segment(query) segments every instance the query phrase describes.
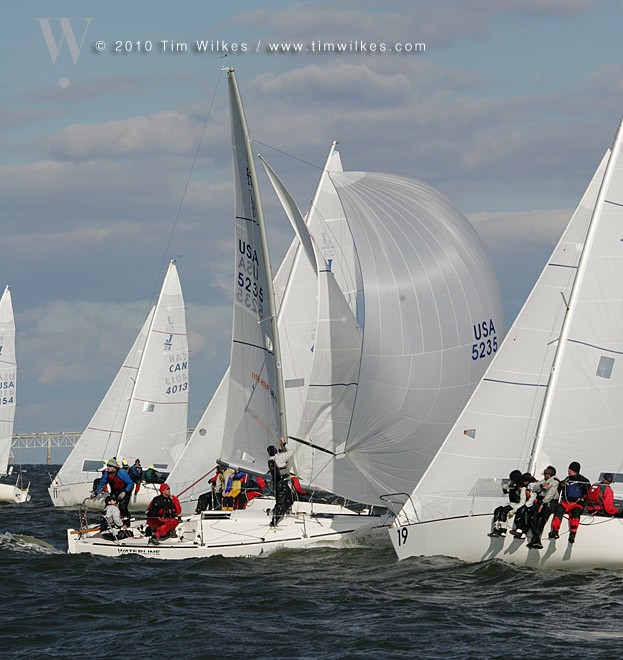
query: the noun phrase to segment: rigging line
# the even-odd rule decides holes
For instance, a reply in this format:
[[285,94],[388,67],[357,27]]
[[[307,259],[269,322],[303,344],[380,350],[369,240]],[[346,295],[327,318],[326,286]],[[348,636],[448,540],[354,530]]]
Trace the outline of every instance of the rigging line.
[[180,217],[182,208],[194,170],[196,164],[207,126],[211,116],[216,96],[223,73],[221,69],[218,78],[202,130],[198,142],[190,169],[183,191],[178,207],[173,226],[165,249],[158,277],[153,290],[150,304],[150,308],[156,297],[156,293],[158,289],[158,283],[161,278],[167,262],[167,255],[173,239]]
[[251,140],[255,144],[261,145],[288,157],[298,161],[304,164],[319,170],[324,170],[324,167],[315,164],[305,160],[292,154],[255,139]]
[[310,441],[305,440],[291,435],[289,434],[288,439],[309,447],[323,452],[335,457],[338,455],[334,452],[321,446],[315,444]]

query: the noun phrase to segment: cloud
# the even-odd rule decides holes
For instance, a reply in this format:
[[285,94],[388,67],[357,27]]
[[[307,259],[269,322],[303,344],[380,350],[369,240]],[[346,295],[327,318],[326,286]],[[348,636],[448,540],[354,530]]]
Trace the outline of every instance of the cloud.
[[535,18],[546,17],[566,17],[575,16],[592,8],[598,0],[512,0],[502,3],[495,0],[478,0],[467,3],[460,0],[438,0],[434,3],[428,3],[425,10],[405,0],[395,0],[384,3],[382,8],[371,11],[356,0],[341,2],[338,8],[335,3],[319,2],[304,2],[284,7],[255,10],[241,14],[233,22],[238,25],[261,27],[269,39],[296,40],[346,41],[356,39],[392,42],[425,42],[429,46],[437,48],[451,46],[460,38],[478,38],[488,33],[495,19],[507,15],[522,15]]
[[[73,160],[121,158],[125,156],[148,157],[158,154],[171,155],[187,155],[195,153],[202,127],[185,113],[168,111],[146,116],[130,118],[98,125],[86,124],[77,124],[61,130],[46,140],[43,146],[51,157],[62,160]],[[217,127],[212,125],[208,131],[207,140],[217,137]]]

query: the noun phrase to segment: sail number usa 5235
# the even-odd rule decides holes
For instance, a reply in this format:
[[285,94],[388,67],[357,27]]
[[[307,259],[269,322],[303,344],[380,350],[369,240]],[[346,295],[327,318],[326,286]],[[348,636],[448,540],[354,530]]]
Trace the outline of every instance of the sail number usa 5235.
[[240,255],[238,262],[238,270],[236,284],[236,298],[237,302],[244,305],[263,319],[263,310],[264,294],[262,286],[259,284],[260,272],[259,263],[257,252],[251,245],[240,239],[239,238],[238,243]]
[[473,325],[474,341],[471,348],[471,357],[473,361],[488,357],[497,352],[498,346],[498,342],[494,323],[492,318]]

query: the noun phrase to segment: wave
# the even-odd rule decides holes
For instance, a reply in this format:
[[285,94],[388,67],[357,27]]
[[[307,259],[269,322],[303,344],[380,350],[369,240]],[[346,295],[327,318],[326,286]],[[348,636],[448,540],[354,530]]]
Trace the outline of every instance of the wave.
[[0,532],[0,551],[6,550],[20,553],[49,555],[54,554],[64,554],[64,553],[45,541],[32,536],[21,534],[13,534],[10,532]]

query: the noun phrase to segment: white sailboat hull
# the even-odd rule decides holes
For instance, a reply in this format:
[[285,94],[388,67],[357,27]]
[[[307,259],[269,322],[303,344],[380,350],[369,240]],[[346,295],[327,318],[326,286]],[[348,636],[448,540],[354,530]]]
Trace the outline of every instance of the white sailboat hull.
[[292,513],[285,516],[276,528],[270,527],[271,511],[274,504],[274,498],[256,498],[250,502],[246,509],[238,511],[211,511],[183,518],[176,530],[177,538],[161,541],[159,545],[149,545],[149,538],[143,535],[143,524],[133,523],[135,537],[116,542],[105,540],[95,528],[84,530],[68,530],[68,554],[89,553],[102,556],[114,557],[130,554],[137,554],[157,559],[172,560],[209,557],[214,556],[239,557],[257,556],[283,548],[303,548],[342,540],[385,528],[389,522],[385,517],[360,514],[339,505],[317,504],[298,502],[294,504]]
[[527,539],[519,540],[509,534],[504,538],[491,538],[487,536],[491,529],[492,515],[488,514],[403,525],[395,523],[389,528],[390,537],[398,558],[444,556],[472,563],[496,559],[519,566],[550,569],[587,570],[598,568],[609,569],[623,569],[623,519],[592,516],[582,516],[575,543],[569,544],[567,520],[563,520],[558,541],[547,539],[551,518],[546,525],[542,541],[543,549],[539,550],[527,548]]
[[[108,493],[104,492],[100,493],[95,499],[89,499],[93,488],[93,481],[72,484],[60,485],[52,483],[48,490],[52,502],[55,507],[72,507],[83,506],[89,509],[101,511],[104,507],[105,498]],[[129,511],[136,511],[145,512],[151,500],[154,497],[159,494],[159,484],[141,484],[141,488],[138,495],[132,494],[129,506]]]
[[30,501],[29,488],[21,488],[17,485],[0,483],[0,502],[7,502],[21,504]]

